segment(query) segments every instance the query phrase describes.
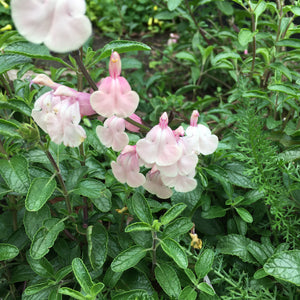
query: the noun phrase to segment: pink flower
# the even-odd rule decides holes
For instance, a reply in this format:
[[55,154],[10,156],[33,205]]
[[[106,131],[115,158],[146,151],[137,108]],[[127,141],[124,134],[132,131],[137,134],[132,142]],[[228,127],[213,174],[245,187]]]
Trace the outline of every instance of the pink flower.
[[94,110],[100,115],[108,118],[114,115],[121,118],[125,118],[133,114],[137,107],[139,102],[139,97],[137,93],[131,90],[131,88],[129,84],[125,78],[120,76],[121,70],[121,60],[119,55],[117,52],[113,52],[111,56],[109,66],[109,70],[110,76],[105,78],[102,80],[98,90],[91,95],[91,104]]
[[[126,129],[132,132],[139,132],[140,128],[126,121],[125,120],[125,125]],[[142,124],[142,121],[140,117],[135,114],[132,114],[129,118],[136,122],[140,124]]]
[[129,140],[128,136],[127,135],[124,131],[125,131],[125,121],[124,119],[113,116],[109,118],[104,122],[104,126],[97,126],[96,131],[98,137],[102,144],[106,146],[107,147],[111,147],[115,151],[120,151],[128,144]]
[[52,141],[57,144],[61,144],[62,143],[66,146],[72,147],[76,147],[80,145],[85,139],[86,135],[84,130],[79,124],[81,117],[80,118],[79,102],[73,102],[73,103],[69,100],[61,101],[53,107],[53,111],[47,115],[47,122],[46,120],[47,127],[47,131]]
[[94,115],[95,113],[90,104],[90,94],[88,93],[83,92],[79,92],[66,86],[53,82],[49,77],[44,74],[39,74],[30,82],[37,84],[50,87],[51,88],[55,91],[53,95],[59,95],[62,100],[68,99],[72,99],[73,102],[77,101],[79,104],[80,112],[81,116],[85,116]]
[[182,151],[182,155],[180,157],[174,164],[167,166],[157,166],[162,175],[169,177],[184,176],[190,174],[194,171],[198,162],[198,158],[196,154],[190,148],[188,143],[187,143],[185,138],[180,136],[184,135],[184,130],[182,126],[181,126],[173,132],[177,141],[178,146],[180,147]]
[[197,125],[199,113],[197,110],[194,110],[192,114],[190,122],[190,126],[186,129],[186,133],[187,137],[186,140],[190,145],[190,147],[194,150],[196,154],[200,154],[207,155],[211,154],[217,149],[218,145],[218,138],[216,135],[212,135],[210,129],[204,125],[198,124]]
[[35,103],[34,108],[32,111],[32,116],[35,121],[50,137],[53,142],[59,144],[64,143],[65,146],[76,147],[82,143],[86,137],[85,131],[79,124],[81,119],[81,115],[86,114],[93,114],[94,112],[89,103],[89,94],[85,93],[79,93],[74,90],[59,84],[53,82],[50,78],[45,75],[39,75],[31,82],[41,84],[51,87],[53,90],[42,95]]
[[15,25],[20,34],[24,36],[29,41],[35,43],[44,43],[51,51],[60,52],[67,52],[75,50],[81,47],[89,37],[91,35],[92,29],[91,23],[88,18],[84,15],[86,8],[84,0],[38,0],[12,0],[11,3],[12,17]]
[[136,145],[137,147],[137,153],[146,164],[156,164],[159,166],[168,166],[176,163],[179,159],[182,153],[182,149],[178,145],[175,137],[170,127],[168,127],[168,116],[164,112],[160,118],[159,124],[153,127],[147,134],[145,138],[138,141]]
[[163,183],[159,172],[156,167],[153,167],[146,175],[146,181],[143,186],[147,191],[153,194],[162,199],[166,199],[171,197],[172,193],[172,190]]
[[191,191],[195,189],[197,185],[197,181],[193,178],[195,175],[195,170],[194,170],[188,175],[178,175],[174,177],[170,177],[163,175],[161,175],[161,179],[163,183],[164,184],[169,187],[174,187],[174,189],[178,192],[187,192]]
[[132,187],[137,187],[143,185],[145,182],[145,176],[139,172],[140,168],[139,167],[139,160],[138,156],[136,152],[136,146],[127,145],[118,157],[116,162],[113,161],[111,164],[113,175],[122,183],[126,183]]

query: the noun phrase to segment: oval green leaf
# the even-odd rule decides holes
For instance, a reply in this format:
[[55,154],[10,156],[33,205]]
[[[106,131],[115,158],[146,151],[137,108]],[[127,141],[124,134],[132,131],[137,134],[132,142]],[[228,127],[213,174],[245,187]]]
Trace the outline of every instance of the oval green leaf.
[[173,206],[167,211],[165,213],[161,218],[160,220],[163,225],[165,225],[167,224],[177,217],[187,206],[187,205],[183,203],[179,203]]
[[28,211],[39,211],[51,196],[56,188],[56,182],[53,176],[49,178],[35,178],[32,182],[28,191],[27,196],[25,202],[25,206]]
[[12,259],[18,255],[19,254],[19,250],[16,246],[4,243],[1,243],[0,246],[0,261],[8,260]]
[[143,43],[134,41],[122,40],[114,40],[116,41],[112,41],[104,46],[100,55],[99,60],[110,56],[112,52],[112,51],[116,51],[119,53],[123,53],[131,51],[150,51],[151,49],[150,47]]
[[161,244],[160,244],[165,253],[173,259],[179,267],[184,269],[187,268],[188,264],[188,260],[185,252],[181,246],[180,247],[179,243],[172,239],[168,238],[167,238],[163,240],[162,239]]
[[93,283],[90,275],[85,265],[81,259],[79,258],[74,258],[72,262],[72,269],[75,276],[78,282],[83,290],[86,294],[90,294],[91,288],[93,287],[94,283]]
[[133,267],[146,255],[147,251],[143,248],[140,246],[132,246],[132,247],[120,253],[113,261],[111,265],[112,270],[115,272],[122,272],[132,267]]
[[300,287],[300,250],[292,250],[290,251],[286,251],[277,253],[271,257],[268,260],[263,267],[265,272],[269,275],[281,280],[287,281],[296,285]]

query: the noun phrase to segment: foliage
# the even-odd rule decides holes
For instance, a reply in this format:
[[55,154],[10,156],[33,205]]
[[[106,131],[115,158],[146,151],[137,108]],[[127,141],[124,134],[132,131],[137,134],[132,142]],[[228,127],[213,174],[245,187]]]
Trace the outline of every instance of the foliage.
[[[112,49],[122,53],[123,74],[141,97],[137,113],[148,127],[156,125],[162,112],[167,111],[172,129],[188,123],[191,112],[196,108],[200,113],[200,122],[209,124],[220,141],[217,151],[209,156],[201,156],[197,168],[197,189],[187,193],[174,192],[169,199],[161,200],[140,187],[135,189],[116,180],[109,165],[118,155],[99,141],[94,128],[103,122],[94,117],[83,119],[82,124],[88,136],[80,147],[72,148],[56,144],[33,122],[31,111],[36,100],[50,89],[31,84],[32,74],[47,73],[54,81],[89,93],[91,88],[73,52],[68,55],[54,55],[45,46],[28,43],[15,31],[3,31],[0,36],[0,204],[0,254],[1,266],[0,299],[268,299],[297,299],[300,285],[299,231],[300,183],[299,59],[300,43],[297,37],[300,30],[296,18],[300,16],[299,1],[223,1],[201,0],[130,1],[90,0],[87,4],[87,14],[94,24],[95,37],[81,48],[82,61],[94,82],[107,74],[106,63]],[[10,11],[0,4],[1,27],[10,22]],[[131,145],[144,136],[144,132],[130,134]],[[91,46],[105,36],[110,39],[107,44]],[[169,33],[176,33],[179,37],[168,43]]]

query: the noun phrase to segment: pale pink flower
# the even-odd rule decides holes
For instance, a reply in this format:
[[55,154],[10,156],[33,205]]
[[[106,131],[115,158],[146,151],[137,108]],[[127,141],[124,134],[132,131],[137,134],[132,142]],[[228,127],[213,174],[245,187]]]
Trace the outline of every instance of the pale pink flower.
[[207,155],[211,154],[217,149],[218,145],[218,138],[216,135],[212,135],[210,129],[207,127],[201,124],[197,124],[198,120],[199,112],[195,109],[192,114],[190,122],[190,126],[186,129],[186,133],[187,137],[186,139],[187,143],[189,143],[191,148],[195,151],[195,153],[199,155],[200,154]]
[[178,34],[174,33],[170,33],[170,37],[167,42],[167,45],[170,46],[177,43],[178,40],[180,36]]
[[92,108],[90,102],[90,96],[92,96],[88,93],[83,92],[79,92],[73,89],[68,87],[52,81],[47,75],[43,74],[39,74],[30,82],[37,84],[50,87],[54,90],[54,94],[56,97],[56,95],[60,96],[61,100],[70,99],[74,102],[76,101],[79,102],[80,114],[82,116],[87,116],[95,114],[95,112]]
[[198,158],[196,154],[190,148],[190,147],[189,143],[187,143],[185,138],[180,136],[184,136],[184,130],[182,126],[181,126],[173,132],[177,141],[178,146],[180,147],[182,151],[182,155],[180,157],[174,164],[167,166],[157,166],[157,167],[160,171],[162,175],[169,177],[174,177],[179,175],[181,176],[185,176],[189,174],[194,171],[198,162]]
[[32,116],[35,121],[50,137],[53,142],[59,144],[64,143],[65,146],[76,147],[82,143],[86,137],[85,131],[79,124],[81,119],[81,115],[88,114],[95,114],[89,103],[89,94],[85,93],[80,93],[74,90],[54,82],[50,78],[45,75],[39,75],[31,82],[38,84],[46,85],[52,88],[53,90],[44,94],[36,100],[32,113]]
[[145,138],[138,141],[136,145],[137,147],[137,153],[146,164],[155,164],[159,166],[168,166],[173,164],[178,161],[182,154],[182,149],[178,145],[175,137],[171,129],[168,125],[168,116],[164,112],[160,118],[159,124],[153,127],[147,134]]
[[53,107],[53,111],[48,114],[46,123],[47,127],[47,131],[51,139],[54,143],[59,144],[63,143],[65,146],[74,147],[78,146],[85,140],[86,136],[84,129],[79,125],[81,117],[80,116],[79,103],[68,100],[63,100],[65,101],[61,101]]
[[139,158],[136,152],[136,146],[127,145],[118,157],[116,162],[113,161],[111,164],[113,175],[122,183],[126,183],[132,187],[137,187],[143,185],[145,182],[145,176],[138,171],[140,171],[139,164]]
[[15,25],[20,34],[24,36],[29,41],[35,43],[43,43],[51,50],[57,52],[68,52],[78,49],[84,44],[91,34],[92,30],[92,26],[90,21],[85,15],[86,6],[84,0],[27,0],[12,0],[11,5],[12,17]]
[[177,192],[189,192],[195,189],[197,185],[197,181],[193,178],[195,175],[195,170],[194,170],[188,175],[181,175],[179,174],[174,177],[170,177],[163,175],[161,175],[161,179],[163,183],[164,184],[169,187],[173,187]]
[[129,143],[129,139],[127,135],[124,131],[125,131],[125,121],[124,119],[113,116],[109,118],[104,122],[104,126],[97,126],[96,131],[98,137],[102,144],[106,146],[107,147],[111,147],[115,151],[120,151]]
[[109,66],[109,70],[110,76],[103,79],[97,91],[92,94],[90,99],[93,109],[100,115],[104,117],[108,118],[114,115],[121,118],[125,118],[133,114],[137,107],[139,102],[139,97],[137,93],[131,90],[131,88],[129,84],[125,78],[120,76],[121,70],[121,60],[119,55],[117,52],[113,52],[111,56]]
[[51,92],[47,92],[38,98],[35,103],[31,115],[40,128],[44,130],[43,131],[47,132],[47,124],[48,114],[52,112],[53,112],[53,107],[61,101],[60,97],[53,94],[53,91],[49,91]]
[[160,171],[154,166],[146,175],[146,181],[143,186],[147,191],[153,194],[162,199],[166,199],[171,197],[172,193],[172,190],[163,183],[161,178]]

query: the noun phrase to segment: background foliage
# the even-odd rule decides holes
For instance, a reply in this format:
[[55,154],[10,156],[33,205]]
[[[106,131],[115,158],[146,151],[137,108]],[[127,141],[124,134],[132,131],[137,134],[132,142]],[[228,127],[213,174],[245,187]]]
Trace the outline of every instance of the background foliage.
[[[141,97],[138,113],[149,127],[157,124],[160,113],[167,110],[173,130],[182,123],[188,124],[192,109],[199,109],[200,121],[209,125],[221,141],[214,155],[201,156],[197,169],[198,186],[194,191],[184,194],[175,192],[171,198],[163,201],[139,188],[135,190],[116,181],[110,170],[110,163],[118,155],[102,145],[95,134],[95,127],[102,123],[95,118],[83,120],[87,138],[82,147],[74,149],[56,145],[34,124],[30,116],[34,101],[48,89],[30,84],[32,74],[46,72],[55,81],[74,88],[91,89],[71,55],[56,56],[43,46],[28,43],[15,31],[1,29],[0,42],[0,114],[0,205],[0,255],[1,265],[0,298],[7,299],[279,299],[298,299],[300,282],[299,220],[300,192],[300,176],[299,61],[300,49],[298,20],[300,15],[299,1],[213,1],[207,0],[129,1],[87,0],[87,13],[94,25],[94,35],[83,48],[83,61],[95,82],[107,74],[107,58],[110,54],[109,42],[115,40],[114,49],[122,53],[123,74]],[[1,26],[11,25],[9,9],[0,4]],[[168,43],[170,32],[179,36],[176,42]],[[140,136],[132,133],[130,139],[133,144]],[[64,202],[68,199],[72,205],[69,209]],[[121,43],[117,39],[133,41]]]

